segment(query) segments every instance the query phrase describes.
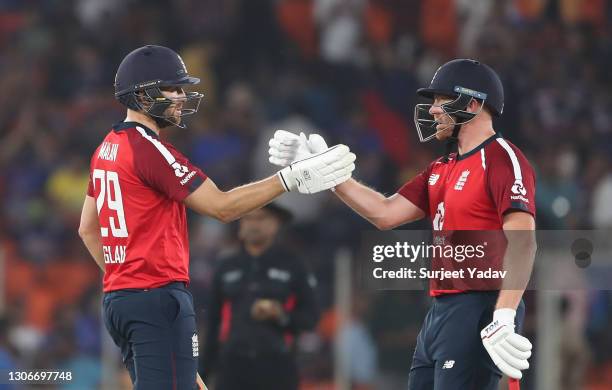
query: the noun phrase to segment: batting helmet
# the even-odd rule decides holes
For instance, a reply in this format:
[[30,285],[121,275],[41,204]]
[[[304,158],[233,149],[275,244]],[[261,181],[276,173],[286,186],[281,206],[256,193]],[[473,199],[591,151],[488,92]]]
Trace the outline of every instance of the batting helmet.
[[[465,110],[473,98],[489,109],[494,116],[499,116],[503,113],[504,101],[504,95],[502,83],[496,72],[486,64],[470,59],[456,59],[442,65],[435,73],[429,87],[417,89],[417,95],[434,100],[435,94],[454,98],[454,100],[441,106],[447,114],[455,117],[458,125],[466,123],[474,117],[479,112],[473,113]],[[429,113],[432,104],[416,104],[414,118],[421,142],[425,142],[433,138],[438,124]],[[434,133],[428,136],[424,135],[426,130]]]
[[163,127],[169,124],[186,127],[179,122],[174,121],[172,116],[164,114],[169,106],[178,102],[182,104],[180,117],[193,114],[198,110],[203,94],[196,92],[187,92],[185,97],[177,100],[168,98],[162,95],[160,87],[180,87],[198,84],[200,79],[189,75],[182,59],[176,52],[166,47],[153,45],[148,45],[130,52],[122,61],[117,71],[115,79],[115,96],[122,104],[131,109],[144,111],[155,119]]

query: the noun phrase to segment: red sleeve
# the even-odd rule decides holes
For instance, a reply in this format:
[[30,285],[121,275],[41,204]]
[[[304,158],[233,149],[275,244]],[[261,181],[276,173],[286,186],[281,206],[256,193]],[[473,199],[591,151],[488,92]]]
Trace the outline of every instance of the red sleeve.
[[134,144],[134,166],[137,174],[144,183],[164,194],[169,198],[180,202],[199,187],[207,178],[206,174],[192,163],[183,155],[167,142],[161,141],[149,135],[146,137],[140,138]]
[[430,167],[428,168],[403,185],[398,191],[398,193],[414,204],[419,208],[425,212],[428,217],[429,215],[428,183]]
[[519,149],[502,139],[500,143],[501,147],[499,151],[489,160],[487,168],[487,175],[488,189],[496,206],[499,217],[502,219],[504,214],[511,210],[515,210],[527,212],[535,217],[536,212],[535,207],[535,174],[529,162]]
[[90,160],[89,179],[87,191],[87,195],[91,197],[92,197],[96,196],[95,195],[94,189],[95,190],[93,181],[92,177],[92,173],[94,157],[98,155],[100,146],[97,147],[95,151]]
[[87,195],[91,197],[94,197],[94,189],[91,172],[90,171],[89,177],[89,181],[87,191]]

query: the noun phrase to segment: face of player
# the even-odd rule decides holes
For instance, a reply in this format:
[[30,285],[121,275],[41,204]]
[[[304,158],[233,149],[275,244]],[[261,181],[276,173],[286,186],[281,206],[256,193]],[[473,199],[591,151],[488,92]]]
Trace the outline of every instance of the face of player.
[[436,127],[436,139],[441,141],[449,138],[452,134],[453,128],[455,123],[455,119],[451,116],[446,113],[441,106],[445,104],[453,101],[455,99],[448,97],[439,95],[435,95],[433,104],[429,110],[429,112],[434,118],[434,119],[438,124]]
[[181,114],[183,105],[186,101],[186,94],[184,90],[180,87],[169,87],[165,88],[160,89],[163,96],[173,101],[173,102],[164,112],[164,116],[170,119],[174,124],[180,124],[181,120]]
[[273,212],[265,209],[256,210],[242,217],[240,220],[238,235],[241,241],[246,245],[261,245],[271,243],[276,236],[279,230],[281,224],[277,216]]

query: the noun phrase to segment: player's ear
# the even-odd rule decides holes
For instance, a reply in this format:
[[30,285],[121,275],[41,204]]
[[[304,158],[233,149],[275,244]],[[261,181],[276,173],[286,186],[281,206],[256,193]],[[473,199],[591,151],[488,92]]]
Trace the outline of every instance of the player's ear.
[[472,98],[469,103],[468,106],[468,111],[473,113],[477,112],[480,104],[476,99]]
[[[483,102],[474,98],[472,98],[468,106],[468,111],[474,113],[478,113],[481,108],[481,105],[483,105]],[[482,111],[486,111],[488,112],[486,107],[484,105],[482,108]]]

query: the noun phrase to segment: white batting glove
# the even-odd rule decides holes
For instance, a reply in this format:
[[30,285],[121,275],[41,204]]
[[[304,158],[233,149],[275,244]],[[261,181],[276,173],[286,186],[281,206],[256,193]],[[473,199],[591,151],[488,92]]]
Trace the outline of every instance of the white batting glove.
[[311,153],[319,153],[327,149],[328,147],[326,142],[322,136],[318,134],[314,133],[310,134],[306,143],[308,148]]
[[529,368],[528,358],[531,356],[532,345],[528,339],[516,333],[514,322],[516,311],[508,308],[494,310],[493,321],[481,331],[481,336],[483,344],[495,365],[507,376],[516,379],[521,379],[522,375],[521,371]]
[[277,130],[269,142],[269,161],[273,164],[280,166],[286,166],[297,160],[301,160],[315,154],[320,153],[328,149],[328,147],[323,137],[317,134],[311,134],[307,139],[303,131],[299,135],[283,130]]
[[322,152],[292,163],[277,173],[286,191],[298,191],[305,194],[312,194],[332,188],[342,183],[350,178],[355,167],[354,162],[356,158],[355,154],[351,153],[347,146],[342,144],[331,147]]

